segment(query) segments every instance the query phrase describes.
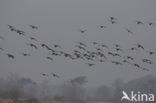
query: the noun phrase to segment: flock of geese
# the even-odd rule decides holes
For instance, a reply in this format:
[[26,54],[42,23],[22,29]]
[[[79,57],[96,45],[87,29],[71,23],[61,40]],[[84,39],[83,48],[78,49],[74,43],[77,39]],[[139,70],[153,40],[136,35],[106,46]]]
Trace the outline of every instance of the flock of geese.
[[[130,65],[137,69],[143,70],[145,71],[149,71],[149,69],[140,64],[140,62],[138,64],[136,56],[131,55],[127,55],[126,52],[132,52],[136,53],[136,51],[143,52],[150,56],[156,56],[156,50],[151,50],[153,51],[146,50],[144,46],[141,44],[135,44],[131,47],[127,49],[125,49],[120,45],[119,44],[107,45],[102,43],[94,42],[90,42],[90,44],[88,45],[83,42],[76,42],[74,46],[76,47],[70,52],[66,52],[64,51],[62,46],[58,44],[53,44],[50,46],[46,44],[39,42],[39,40],[37,38],[28,36],[27,35],[23,30],[20,30],[11,25],[8,25],[9,30],[16,33],[20,36],[26,37],[27,38],[34,42],[27,44],[26,45],[36,50],[40,49],[38,48],[45,49],[49,52],[48,53],[47,56],[44,58],[50,61],[54,61],[54,57],[59,56],[60,56],[71,59],[72,60],[81,60],[87,65],[90,67],[94,67],[98,63],[104,63],[108,62],[112,64],[120,66],[125,65]],[[139,60],[143,63],[147,65],[153,65],[154,63],[153,61],[148,58],[142,58]],[[114,17],[109,17],[109,22],[114,25],[118,23],[118,19]],[[51,75],[54,77],[59,78],[60,76],[54,73],[48,73],[50,74],[44,73],[42,73],[42,77],[43,76],[49,77]],[[16,58],[14,54],[10,53],[6,53],[6,56],[11,59],[15,59]],[[39,29],[38,27],[33,25],[29,25],[30,28],[34,30],[38,30]],[[24,57],[33,55],[24,52],[20,54],[24,56]],[[141,25],[146,24],[141,21],[136,21],[136,25]],[[102,29],[107,28],[107,26],[101,25],[97,27]],[[129,30],[131,29],[126,28],[126,30],[128,33],[133,34],[133,31]],[[148,25],[151,26],[156,25],[155,23],[151,22],[149,22]],[[80,33],[83,34],[88,30],[80,30]],[[0,40],[4,40],[6,39],[2,36],[0,36]],[[0,51],[4,51],[5,54],[5,49],[4,49],[0,47]],[[90,45],[91,47],[93,49],[90,49]]]

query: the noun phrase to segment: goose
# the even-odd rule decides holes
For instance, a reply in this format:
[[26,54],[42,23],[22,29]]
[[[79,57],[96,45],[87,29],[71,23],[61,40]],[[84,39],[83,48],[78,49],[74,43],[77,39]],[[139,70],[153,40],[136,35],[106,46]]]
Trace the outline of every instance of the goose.
[[88,30],[80,30],[80,31],[82,34],[86,32]]
[[140,48],[144,50],[144,47],[140,44],[136,44],[138,48]]
[[51,73],[52,76],[58,78],[60,78],[60,76],[55,73]]
[[48,56],[46,58],[49,60],[53,61],[53,58],[52,58]]
[[7,55],[9,58],[14,59],[15,57],[15,56],[11,54],[7,54]]
[[37,46],[31,43],[27,45],[31,46],[30,47],[37,49]]
[[31,40],[37,41],[37,39],[33,37],[30,37],[30,41]]
[[92,63],[86,63],[89,67],[90,65],[90,67],[96,65]]
[[148,23],[149,26],[156,25],[155,23],[151,22]]
[[133,34],[133,32],[131,30],[127,29],[126,30],[127,32],[131,34]]
[[38,29],[38,27],[33,25],[28,25],[33,29]]
[[141,21],[136,21],[136,24],[143,24],[143,22]]

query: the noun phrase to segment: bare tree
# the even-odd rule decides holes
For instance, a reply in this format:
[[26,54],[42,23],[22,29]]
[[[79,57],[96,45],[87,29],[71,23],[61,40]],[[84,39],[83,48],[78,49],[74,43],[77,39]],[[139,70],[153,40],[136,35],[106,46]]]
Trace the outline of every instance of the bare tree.
[[112,85],[113,86],[115,90],[114,89],[114,94],[112,98],[111,97],[111,102],[114,103],[121,103],[122,91],[124,87],[124,83],[123,80],[122,80],[118,78],[118,79],[115,80]]
[[110,98],[110,91],[108,87],[104,85],[99,86],[96,90],[95,95],[95,97],[97,101],[101,101],[105,102],[109,100]]
[[19,99],[18,98],[22,95],[23,92],[22,89],[22,85],[19,84],[19,76],[15,73],[16,74],[12,73],[8,76],[7,81],[7,82],[5,90],[3,91],[3,95],[6,96],[6,97],[11,99],[15,101]]
[[64,83],[63,86],[63,91],[62,91],[66,101],[80,102],[84,102],[86,99],[86,94],[85,90],[84,85],[87,81],[85,76],[81,76],[83,77],[78,77]]
[[41,94],[40,92],[41,96],[41,99],[46,100],[51,100],[52,99],[51,94],[49,82],[49,80],[43,80],[43,81],[40,86],[40,88]]

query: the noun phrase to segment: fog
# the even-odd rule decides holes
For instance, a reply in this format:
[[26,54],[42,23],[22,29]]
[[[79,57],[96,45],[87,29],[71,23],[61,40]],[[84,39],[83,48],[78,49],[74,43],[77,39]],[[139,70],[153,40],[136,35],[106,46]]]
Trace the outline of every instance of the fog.
[[156,77],[152,76],[149,75],[138,79],[127,82],[123,82],[123,80],[118,78],[111,84],[113,85],[109,87],[104,84],[100,85],[95,88],[90,88],[86,87],[87,78],[83,77],[78,77],[70,79],[66,81],[60,85],[53,85],[49,84],[49,81],[44,81],[41,83],[37,83],[32,80],[33,79],[21,77],[16,74],[11,73],[7,78],[8,79],[0,78],[0,98],[4,99],[21,100],[35,100],[33,99],[42,100],[52,100],[62,102],[66,101],[75,102],[75,101],[80,102],[88,101],[105,102],[120,103],[121,101],[120,102],[122,95],[122,90],[127,91],[125,92],[129,93],[133,90],[136,94],[139,90],[141,94],[142,93],[145,93],[156,94],[155,90],[156,82]]
[[[156,22],[156,14],[154,13],[156,1],[154,0],[96,0],[76,0],[78,1],[70,0],[12,0],[0,0],[0,36],[4,36],[4,40],[0,40],[0,47],[5,50],[0,52],[0,78],[7,78],[10,73],[16,73],[25,78],[29,78],[37,83],[41,83],[48,80],[51,85],[60,85],[66,81],[81,76],[86,76],[88,81],[86,84],[87,87],[96,87],[104,84],[109,87],[110,87],[117,78],[121,78],[125,82],[139,78],[147,75],[151,75],[155,76],[156,72],[155,68],[155,64],[149,65],[145,65],[146,68],[151,69],[148,72],[139,70],[132,66],[117,66],[110,63],[106,63],[102,64],[96,62],[95,61],[96,65],[90,68],[83,60],[74,61],[60,57],[54,59],[53,63],[43,59],[47,53],[44,49],[36,51],[26,46],[29,42],[34,43],[29,40],[18,35],[14,32],[10,31],[7,25],[11,25],[20,30],[23,30],[28,35],[36,38],[43,43],[48,45],[53,46],[53,44],[59,44],[63,49],[63,51],[70,52],[72,51],[77,42],[84,42],[87,46],[94,42],[103,43],[113,48],[113,44],[118,44],[127,50],[129,47],[133,47],[138,43],[143,45],[146,50],[144,51],[148,51],[156,49],[155,42],[156,34],[155,36],[156,28],[155,24],[150,27],[148,25],[149,22]],[[137,58],[137,60],[143,57],[146,57],[150,59],[154,62],[156,61],[156,55],[150,57],[146,55],[140,50],[136,54],[134,53],[130,54]],[[43,77],[41,73],[57,73],[60,77],[59,79],[54,77]],[[112,25],[109,21],[110,16],[117,18],[117,24]],[[15,55],[15,60],[10,60],[6,55],[6,53],[11,53]],[[26,52],[31,53],[31,57],[23,57],[20,55],[22,52]],[[98,25],[107,26],[106,30],[99,30]],[[38,27],[38,30],[34,30],[29,27],[29,25],[34,25]],[[127,33],[126,28],[128,28],[133,31],[134,35]],[[144,25],[137,25],[135,21],[142,21]],[[83,34],[78,31],[82,29],[87,31]]]

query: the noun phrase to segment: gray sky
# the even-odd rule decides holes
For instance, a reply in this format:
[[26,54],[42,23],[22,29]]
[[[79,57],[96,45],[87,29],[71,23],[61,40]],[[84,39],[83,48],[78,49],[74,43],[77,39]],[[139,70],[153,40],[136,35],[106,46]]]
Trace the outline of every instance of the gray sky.
[[[92,69],[82,62],[84,61],[76,61],[68,60],[62,57],[55,58],[54,62],[50,62],[44,59],[46,51],[42,50],[36,51],[32,49],[24,46],[31,41],[18,36],[16,33],[11,33],[6,25],[9,24],[15,26],[16,28],[24,30],[28,35],[33,36],[37,38],[43,42],[50,45],[55,44],[60,44],[67,52],[73,49],[74,43],[80,41],[84,42],[88,45],[90,45],[90,42],[95,41],[103,43],[110,45],[117,43],[121,45],[125,48],[137,43],[141,43],[148,50],[156,48],[156,34],[156,26],[149,27],[147,24],[149,22],[156,22],[156,15],[153,10],[156,10],[156,0],[0,0],[0,35],[5,37],[5,40],[0,40],[0,47],[5,48],[5,53],[4,53],[0,53],[0,77],[6,77],[11,72],[17,72],[20,76],[29,77],[36,81],[40,82],[45,79],[41,75],[40,73],[44,73],[53,72],[58,73],[61,77],[60,79],[50,78],[50,82],[53,84],[59,84],[66,80],[79,76],[84,76],[85,74],[88,78],[88,86],[94,86],[102,84],[110,85],[117,78],[121,78],[125,81],[130,80],[150,74],[151,75],[156,75],[156,64],[147,66],[151,70],[148,72],[140,71],[135,69],[131,66],[116,66],[109,63],[102,64],[98,64],[94,67],[94,71],[89,70]],[[115,25],[110,24],[108,20],[110,16],[118,17],[118,23]],[[15,60],[11,60],[7,58],[5,54],[6,53],[15,53],[16,58]],[[24,51],[31,52],[29,53],[34,54],[30,57],[23,57],[18,54]],[[130,36],[125,30],[125,28],[129,28],[134,32],[134,36]],[[106,30],[100,30],[96,27],[99,25],[104,25],[108,27]],[[147,25],[142,25],[138,26],[135,22],[137,20],[141,20]],[[36,25],[40,28],[37,30],[33,30],[28,26],[32,24],[32,25]],[[88,31],[84,34],[81,34],[78,29],[85,29]],[[145,54],[139,53],[134,56],[138,58]],[[156,62],[156,56],[149,58]]]

